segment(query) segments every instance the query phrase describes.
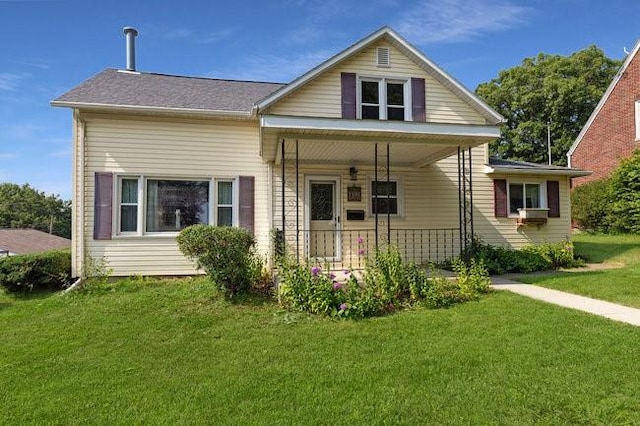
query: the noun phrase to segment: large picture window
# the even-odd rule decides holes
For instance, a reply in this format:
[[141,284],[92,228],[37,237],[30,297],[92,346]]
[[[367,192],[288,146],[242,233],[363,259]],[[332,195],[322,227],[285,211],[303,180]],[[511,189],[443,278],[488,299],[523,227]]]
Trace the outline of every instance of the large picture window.
[[509,213],[517,215],[518,213],[518,209],[527,208],[538,208],[542,207],[542,199],[543,201],[541,185],[536,183],[509,183]]
[[208,179],[195,180],[145,177],[141,176],[123,176],[118,179],[118,204],[116,208],[118,233],[122,235],[141,235],[147,233],[177,233],[189,225],[214,223],[220,226],[238,226],[238,199],[236,179],[222,179],[218,180]]
[[394,180],[392,181],[371,181],[371,210],[372,214],[384,214],[399,215],[399,199],[398,182]]
[[402,121],[410,119],[409,114],[410,109],[407,107],[409,96],[409,86],[406,81],[400,80],[394,80],[383,78],[362,78],[360,81],[360,103],[359,108],[360,118],[365,119],[388,120],[395,120]]
[[188,226],[196,224],[209,224],[209,181],[192,181],[147,179],[146,186],[146,232],[177,232]]

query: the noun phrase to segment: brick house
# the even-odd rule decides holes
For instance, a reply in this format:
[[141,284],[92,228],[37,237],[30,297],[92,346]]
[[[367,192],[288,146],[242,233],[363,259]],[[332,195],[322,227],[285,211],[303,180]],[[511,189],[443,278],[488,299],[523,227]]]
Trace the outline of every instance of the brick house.
[[609,176],[617,166],[621,160],[632,155],[634,149],[640,148],[640,57],[638,53],[640,46],[640,40],[628,55],[625,61],[588,120],[567,154],[569,167],[591,170],[593,175],[573,178],[573,187]]

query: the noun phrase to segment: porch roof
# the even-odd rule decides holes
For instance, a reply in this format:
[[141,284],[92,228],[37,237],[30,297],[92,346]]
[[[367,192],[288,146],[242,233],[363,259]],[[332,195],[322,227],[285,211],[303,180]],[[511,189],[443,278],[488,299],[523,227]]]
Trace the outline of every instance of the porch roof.
[[[472,125],[441,123],[423,123],[398,121],[352,120],[343,119],[262,115],[260,120],[261,130],[261,154],[267,161],[274,161],[279,164],[282,157],[280,140],[299,140],[298,157],[300,163],[356,164],[372,164],[374,160],[374,143],[390,144],[391,148],[390,162],[392,166],[422,167],[455,154],[459,146],[464,149],[478,146],[496,139],[500,134],[499,127],[494,125]],[[295,158],[295,153],[286,147],[286,158]]]

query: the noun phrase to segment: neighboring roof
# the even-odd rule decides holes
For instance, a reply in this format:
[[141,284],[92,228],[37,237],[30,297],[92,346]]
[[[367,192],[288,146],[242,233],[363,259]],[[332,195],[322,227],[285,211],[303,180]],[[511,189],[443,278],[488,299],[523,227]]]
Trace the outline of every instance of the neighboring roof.
[[160,110],[202,113],[219,113],[249,115],[255,103],[284,85],[279,83],[252,82],[180,76],[161,74],[125,71],[113,69],[106,69],[50,102],[54,106],[119,109]]
[[0,251],[6,251],[17,254],[24,254],[42,252],[59,249],[67,249],[71,247],[71,240],[37,230],[33,229],[0,229]]
[[566,156],[570,158],[593,122],[609,98],[618,83],[624,74],[629,65],[640,49],[640,40],[638,40],[632,51],[628,55],[615,77],[605,92],[576,139],[568,151]]
[[491,157],[485,168],[485,173],[489,174],[496,173],[522,174],[537,175],[562,175],[576,177],[589,175],[593,172],[585,170],[568,168],[568,167],[534,163],[519,161],[501,159]]
[[272,94],[257,103],[258,109],[263,109],[273,104],[346,59],[356,54],[372,44],[383,38],[400,50],[420,66],[426,72],[467,103],[491,124],[498,124],[504,122],[504,118],[454,78],[443,70],[407,41],[389,27],[385,26],[312,69]]

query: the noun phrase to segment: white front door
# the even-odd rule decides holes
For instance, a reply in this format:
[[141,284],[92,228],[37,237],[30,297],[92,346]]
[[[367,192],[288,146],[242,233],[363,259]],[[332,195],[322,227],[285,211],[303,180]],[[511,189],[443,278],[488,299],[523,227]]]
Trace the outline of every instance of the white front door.
[[333,178],[320,177],[316,178],[309,178],[307,186],[307,196],[308,228],[310,231],[307,241],[308,247],[307,253],[310,258],[318,258],[326,260],[338,260],[340,256],[340,218],[339,214],[340,210],[339,203],[339,178]]

